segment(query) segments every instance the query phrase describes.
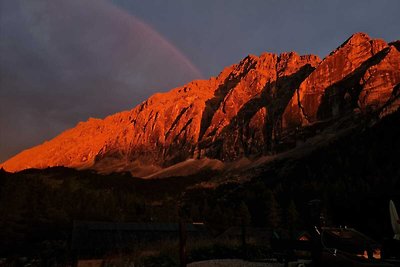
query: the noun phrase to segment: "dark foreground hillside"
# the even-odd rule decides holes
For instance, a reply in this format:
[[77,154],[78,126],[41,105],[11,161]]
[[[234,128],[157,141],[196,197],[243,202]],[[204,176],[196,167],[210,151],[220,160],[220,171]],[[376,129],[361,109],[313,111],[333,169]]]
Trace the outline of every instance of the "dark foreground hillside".
[[[246,177],[253,177],[249,180],[240,181],[241,172],[232,174],[203,173],[195,176],[150,180],[134,178],[127,174],[100,175],[92,171],[79,171],[66,168],[51,168],[43,170],[28,170],[17,173],[0,172],[0,245],[1,257],[9,257],[13,255],[32,256],[66,262],[69,256],[72,224],[74,220],[120,222],[177,222],[180,216],[190,221],[204,221],[210,227],[212,235],[218,235],[230,227],[245,224],[249,226],[275,230],[282,235],[289,235],[304,229],[307,223],[307,203],[314,199],[320,199],[326,216],[327,223],[333,225],[350,225],[379,240],[392,236],[389,219],[388,204],[390,199],[400,204],[400,166],[398,158],[400,150],[400,112],[398,111],[371,126],[370,122],[362,123],[345,134],[301,156],[283,158],[250,170],[246,170]],[[230,175],[236,176],[235,182],[231,179]]]
[[[398,111],[370,127],[371,121],[367,121],[344,135],[317,148],[300,157],[296,155],[271,162],[255,170],[253,174],[249,174],[248,170],[241,175],[254,176],[250,181],[238,184],[227,183],[215,189],[197,189],[187,192],[187,198],[188,210],[193,209],[193,205],[204,203],[203,199],[207,200],[207,206],[216,207],[224,213],[215,223],[220,225],[225,222],[229,224],[237,209],[244,206],[248,208],[252,224],[259,225],[265,225],[283,230],[304,229],[307,223],[308,208],[307,204],[310,200],[317,199],[321,200],[323,210],[328,224],[352,226],[370,235],[379,240],[393,235],[390,223],[389,204],[390,199],[400,204],[400,166],[399,162],[400,144],[400,112]],[[205,208],[203,204],[199,209]]]

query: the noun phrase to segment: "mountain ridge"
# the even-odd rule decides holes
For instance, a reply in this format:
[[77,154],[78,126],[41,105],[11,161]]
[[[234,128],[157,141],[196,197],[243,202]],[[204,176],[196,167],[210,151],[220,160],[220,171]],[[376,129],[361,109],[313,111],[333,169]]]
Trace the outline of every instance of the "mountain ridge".
[[63,133],[51,140],[33,148],[24,151],[3,163],[0,166],[8,171],[17,171],[28,168],[44,168],[52,166],[63,166],[81,169],[94,169],[100,172],[130,171],[134,175],[143,177],[149,176],[175,164],[191,159],[203,159],[208,158],[228,162],[248,158],[256,159],[262,156],[277,153],[283,147],[292,148],[297,139],[287,140],[301,129],[318,122],[327,121],[351,113],[364,115],[373,113],[381,117],[391,113],[399,107],[400,81],[400,54],[397,41],[387,44],[384,40],[374,39],[363,33],[356,33],[321,61],[318,56],[310,55],[301,56],[294,52],[279,54],[264,53],[259,56],[249,55],[237,64],[226,67],[219,75],[208,80],[196,80],[168,92],[155,94],[132,110],[114,114],[102,119],[90,119]]

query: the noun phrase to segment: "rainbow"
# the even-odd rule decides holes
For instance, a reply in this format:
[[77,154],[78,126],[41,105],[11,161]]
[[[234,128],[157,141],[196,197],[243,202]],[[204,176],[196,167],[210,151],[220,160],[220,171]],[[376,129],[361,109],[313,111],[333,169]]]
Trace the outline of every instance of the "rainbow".
[[202,78],[203,76],[200,70],[174,45],[168,40],[149,25],[135,16],[131,14],[119,7],[109,1],[105,1],[101,0],[102,1],[96,1],[108,6],[103,7],[106,8],[111,12],[115,12],[115,15],[121,18],[125,18],[131,20],[133,27],[135,27],[141,31],[146,33],[153,38],[155,42],[156,42],[167,50],[171,51],[181,63],[188,67],[189,70],[193,73],[196,78]]

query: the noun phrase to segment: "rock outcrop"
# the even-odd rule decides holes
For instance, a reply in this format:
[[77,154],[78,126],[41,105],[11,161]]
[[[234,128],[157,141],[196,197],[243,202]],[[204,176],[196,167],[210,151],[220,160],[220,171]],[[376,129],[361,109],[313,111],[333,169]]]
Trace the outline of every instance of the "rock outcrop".
[[66,166],[80,169],[91,168],[102,172],[129,171],[135,175],[146,176],[156,172],[163,168],[191,159],[213,158],[223,161],[233,161],[244,157],[254,158],[274,151],[274,144],[289,133],[320,121],[328,121],[341,116],[355,112],[363,114],[377,113],[381,117],[399,108],[400,80],[400,56],[398,41],[388,44],[382,40],[375,40],[362,33],[357,33],[350,38],[322,61],[317,56],[309,55],[301,56],[293,52],[279,55],[265,53],[259,56],[249,55],[239,63],[225,68],[219,75],[208,80],[198,80],[165,93],[156,94],[132,110],[119,113],[103,119],[90,119],[63,133],[50,141],[22,152],[0,166],[9,171],[16,171],[28,168],[44,168],[50,166]]
[[[290,101],[283,115],[283,121],[284,127],[296,127],[308,124],[316,121],[319,117],[318,111],[325,97],[329,102],[330,98],[335,97],[338,92],[344,92],[343,88],[337,84],[352,75],[364,63],[373,56],[378,53],[388,45],[382,40],[372,40],[365,34],[359,33],[353,35],[345,42],[322,61],[313,73],[303,81]],[[335,105],[334,115],[339,111]],[[335,104],[340,103],[334,100]]]

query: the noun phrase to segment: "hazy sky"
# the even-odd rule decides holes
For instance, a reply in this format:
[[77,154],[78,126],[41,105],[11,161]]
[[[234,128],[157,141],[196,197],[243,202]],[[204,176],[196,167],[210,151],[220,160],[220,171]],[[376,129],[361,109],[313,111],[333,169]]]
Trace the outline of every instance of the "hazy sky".
[[265,51],[278,53],[293,50],[302,54],[313,53],[323,57],[343,42],[354,32],[366,32],[372,37],[392,41],[400,38],[398,14],[400,10],[400,1],[370,1],[366,0],[352,1],[325,1],[319,0],[309,1],[255,0],[251,1],[163,0],[0,0],[0,162],[24,149],[50,139],[64,130],[92,117],[102,117],[120,111],[132,108],[155,92],[168,90],[197,78],[206,78],[216,75],[226,66],[237,62],[248,54],[259,54]]

